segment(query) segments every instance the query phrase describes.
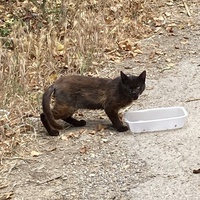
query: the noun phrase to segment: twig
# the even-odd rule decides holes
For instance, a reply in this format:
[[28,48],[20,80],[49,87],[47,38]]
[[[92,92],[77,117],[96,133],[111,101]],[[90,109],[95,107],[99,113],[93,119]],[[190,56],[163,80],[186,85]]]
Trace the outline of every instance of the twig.
[[38,161],[36,159],[30,158],[26,157],[28,158],[24,157],[2,157],[2,160],[20,160],[33,161]]
[[187,12],[188,16],[191,16],[190,10],[189,9],[185,1],[186,0],[182,0],[183,3]]
[[5,188],[8,187],[8,184],[4,185],[0,185],[0,190]]
[[8,192],[10,193],[5,193],[2,195],[0,195],[0,200],[6,200],[11,199],[14,194],[13,192]]
[[57,175],[59,176],[53,177],[44,181],[36,183],[39,185],[51,182],[51,181],[56,180],[62,177],[62,175]]
[[185,101],[185,102],[189,102],[198,101],[200,100],[200,98],[195,98],[197,99],[190,99]]

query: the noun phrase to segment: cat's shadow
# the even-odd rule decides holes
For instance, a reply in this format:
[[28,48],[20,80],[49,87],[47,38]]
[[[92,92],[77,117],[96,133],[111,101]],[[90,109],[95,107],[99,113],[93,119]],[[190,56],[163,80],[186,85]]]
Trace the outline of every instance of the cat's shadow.
[[98,129],[102,129],[112,131],[114,131],[112,132],[116,131],[113,126],[109,121],[109,119],[87,119],[86,121],[86,125],[82,127],[75,127],[67,123],[64,123],[64,129],[62,131],[66,132],[67,130],[74,131],[80,130],[83,129],[90,131],[98,131]]

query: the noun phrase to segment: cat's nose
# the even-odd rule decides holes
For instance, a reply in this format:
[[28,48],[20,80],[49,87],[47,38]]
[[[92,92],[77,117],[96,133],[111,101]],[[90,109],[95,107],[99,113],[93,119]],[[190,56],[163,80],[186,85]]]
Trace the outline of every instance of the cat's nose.
[[133,90],[132,95],[133,99],[136,100],[138,99],[138,93],[134,91]]

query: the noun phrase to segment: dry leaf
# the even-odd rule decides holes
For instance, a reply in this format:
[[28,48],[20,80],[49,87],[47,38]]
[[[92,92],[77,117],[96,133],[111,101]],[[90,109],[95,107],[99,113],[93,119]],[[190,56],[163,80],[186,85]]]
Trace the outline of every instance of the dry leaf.
[[103,130],[107,128],[107,126],[102,124],[98,124],[96,127],[96,132],[102,131]]
[[96,132],[97,131],[90,131],[89,134],[94,135]]
[[166,31],[169,33],[173,33],[174,32],[173,27],[168,27],[170,26],[166,27]]
[[87,152],[88,148],[85,146],[84,146],[80,148],[79,151],[81,153],[85,154]]
[[20,126],[20,133],[34,132],[34,127],[32,125],[28,124],[23,124],[25,125]]
[[79,136],[79,133],[75,133],[71,132],[68,134],[68,138],[79,138],[80,134]]
[[166,2],[166,5],[170,6],[174,5],[174,2],[172,1],[168,2]]
[[166,67],[161,69],[160,71],[161,73],[167,70],[171,70],[172,68],[172,66],[168,66]]
[[126,39],[128,40],[121,41],[117,43],[119,48],[126,51],[131,51],[132,50],[132,46],[133,46],[130,41],[131,40]]
[[111,6],[110,9],[111,11],[116,12],[121,8],[123,7],[123,5],[119,3],[114,6]]
[[47,80],[49,80],[47,81],[51,83],[55,81],[58,77],[57,73],[54,71],[48,76]]
[[133,57],[137,56],[139,54],[131,51],[130,52],[130,56]]
[[63,51],[64,49],[64,45],[59,42],[57,42],[56,45],[56,50],[59,51]]
[[2,5],[0,5],[0,12],[4,11],[5,9],[6,8]]
[[107,143],[108,141],[108,139],[104,138],[102,140],[103,143]]
[[69,139],[68,140],[68,136],[64,135],[61,135],[61,139],[64,141],[68,141]]
[[51,152],[57,150],[57,148],[55,147],[51,147],[46,150],[47,152]]
[[14,193],[12,192],[8,192],[10,193],[5,193],[2,195],[0,195],[0,200],[7,200],[12,199],[12,197]]
[[168,63],[167,66],[170,67],[174,67],[176,65],[173,63]]
[[0,189],[4,189],[5,188],[9,186],[7,185],[0,185]]
[[158,50],[154,53],[158,55],[163,55],[164,53],[163,54],[162,50]]
[[139,49],[135,49],[137,50],[134,50],[134,53],[140,54],[144,53]]
[[172,59],[168,58],[167,57],[166,62],[171,62],[171,60]]
[[158,27],[163,25],[165,20],[163,16],[162,16],[158,17],[159,18],[155,17],[153,18],[155,22],[155,26]]
[[79,132],[79,134],[83,134],[87,131],[85,129],[81,129]]
[[149,60],[150,59],[154,58],[156,53],[155,52],[151,52],[149,56]]
[[166,25],[169,27],[177,27],[177,24],[173,23]]
[[169,12],[165,12],[165,14],[167,17],[171,16],[171,13]]
[[36,157],[42,154],[41,152],[36,151],[32,150],[34,151],[31,151],[31,155],[32,157]]

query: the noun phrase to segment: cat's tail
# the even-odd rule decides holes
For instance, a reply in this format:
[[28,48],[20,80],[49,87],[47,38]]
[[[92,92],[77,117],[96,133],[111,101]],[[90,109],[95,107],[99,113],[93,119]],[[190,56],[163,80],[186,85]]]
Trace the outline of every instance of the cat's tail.
[[50,104],[52,93],[53,95],[54,90],[54,86],[52,85],[44,92],[43,96],[42,103],[43,112],[45,116],[46,121],[47,120],[49,125],[54,129],[58,130],[62,130],[63,128],[63,126],[58,124],[55,119],[51,110]]

